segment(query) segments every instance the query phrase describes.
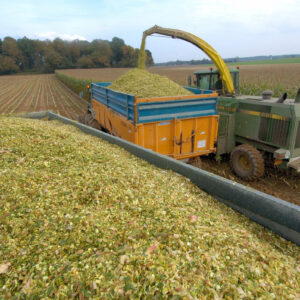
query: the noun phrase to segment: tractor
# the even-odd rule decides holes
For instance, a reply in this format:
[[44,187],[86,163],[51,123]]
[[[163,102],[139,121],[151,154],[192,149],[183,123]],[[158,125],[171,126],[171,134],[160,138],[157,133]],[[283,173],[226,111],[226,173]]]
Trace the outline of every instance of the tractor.
[[281,168],[286,168],[290,167],[300,172],[300,89],[295,99],[287,99],[287,94],[282,95],[279,99],[272,98],[272,91],[264,91],[262,96],[253,96],[239,95],[239,68],[229,70],[231,76],[235,91],[234,95],[228,95],[224,89],[224,85],[217,69],[210,68],[209,70],[201,70],[194,72],[195,79],[193,84],[199,89],[215,90],[219,93],[218,110],[220,116],[219,123],[217,150],[217,155],[221,155],[226,153],[230,153],[230,163],[233,170],[238,176],[246,180],[251,180],[261,177],[264,173],[264,167],[266,163],[275,165]]
[[[196,94],[215,91],[219,94],[218,104],[219,124],[216,155],[230,154],[230,164],[235,174],[241,178],[249,181],[261,177],[264,173],[266,163],[270,163],[280,168],[292,168],[300,173],[300,88],[295,99],[287,99],[286,93],[278,99],[272,98],[272,93],[268,91],[263,92],[262,96],[239,95],[239,68],[229,70],[225,63],[216,50],[203,40],[193,34],[179,30],[160,27],[156,25],[143,32],[141,51],[145,46],[146,37],[155,33],[181,39],[194,44],[208,55],[216,67],[208,70],[201,70],[194,73],[195,78],[194,83],[195,87],[185,87]],[[139,67],[143,67],[143,62],[139,61]]]

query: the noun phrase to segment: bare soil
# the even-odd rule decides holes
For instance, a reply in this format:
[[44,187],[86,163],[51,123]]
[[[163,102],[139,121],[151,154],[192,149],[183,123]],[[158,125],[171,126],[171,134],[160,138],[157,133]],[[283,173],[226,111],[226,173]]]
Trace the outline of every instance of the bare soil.
[[[299,88],[300,72],[300,66],[299,62],[294,64],[273,64],[269,65],[265,64],[259,65],[240,65],[240,80],[243,82],[259,85],[266,83],[273,86],[281,86],[287,88],[292,88],[296,87]],[[76,78],[90,79],[98,82],[113,81],[131,69],[127,68],[99,68],[97,69],[75,69],[59,70],[59,72]],[[147,71],[168,77],[172,80],[183,85],[187,85],[189,76],[193,74],[196,70],[203,69],[208,69],[208,65],[194,65],[192,66],[183,66],[161,67],[150,67]],[[234,66],[230,67],[234,69]]]
[[272,167],[266,167],[264,176],[254,181],[246,182],[235,175],[231,170],[228,157],[224,157],[221,162],[217,162],[213,157],[202,157],[202,169],[250,187],[271,195],[281,199],[295,204],[300,205],[300,175],[292,171],[282,170]]
[[87,101],[81,98],[69,89],[52,74],[47,74],[45,75],[25,75],[3,76],[0,77],[0,113],[5,114],[21,113],[51,110],[64,116],[72,119],[77,120],[79,114],[84,113],[87,109],[88,104]]

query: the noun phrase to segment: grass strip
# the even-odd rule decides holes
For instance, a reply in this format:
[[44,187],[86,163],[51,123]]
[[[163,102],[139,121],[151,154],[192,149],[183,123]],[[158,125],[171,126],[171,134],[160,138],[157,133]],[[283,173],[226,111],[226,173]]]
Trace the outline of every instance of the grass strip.
[[72,90],[83,98],[87,100],[89,100],[90,96],[89,90],[86,86],[90,86],[93,81],[94,80],[88,79],[80,79],[76,78],[63,74],[58,71],[56,71],[55,74],[57,78]]

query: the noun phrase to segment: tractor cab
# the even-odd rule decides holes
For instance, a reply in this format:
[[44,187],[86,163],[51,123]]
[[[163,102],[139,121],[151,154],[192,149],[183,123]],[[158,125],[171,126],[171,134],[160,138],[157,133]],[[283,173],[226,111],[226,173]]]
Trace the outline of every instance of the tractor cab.
[[[193,83],[197,88],[207,90],[216,90],[219,94],[219,95],[223,94],[223,83],[220,77],[219,70],[211,67],[209,70],[199,70],[194,72],[195,78]],[[236,93],[237,94],[239,94],[239,69],[238,67],[235,69],[229,69],[233,82]],[[189,83],[191,86],[191,78]]]

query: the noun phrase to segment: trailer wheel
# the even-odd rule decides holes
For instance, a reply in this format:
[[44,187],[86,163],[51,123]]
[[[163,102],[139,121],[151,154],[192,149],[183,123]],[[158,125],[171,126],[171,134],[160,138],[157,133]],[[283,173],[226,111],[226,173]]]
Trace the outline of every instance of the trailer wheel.
[[234,173],[241,178],[248,181],[252,181],[264,175],[264,160],[261,154],[257,149],[252,146],[245,144],[241,144],[243,145],[238,146],[232,151],[230,161],[231,167]]

